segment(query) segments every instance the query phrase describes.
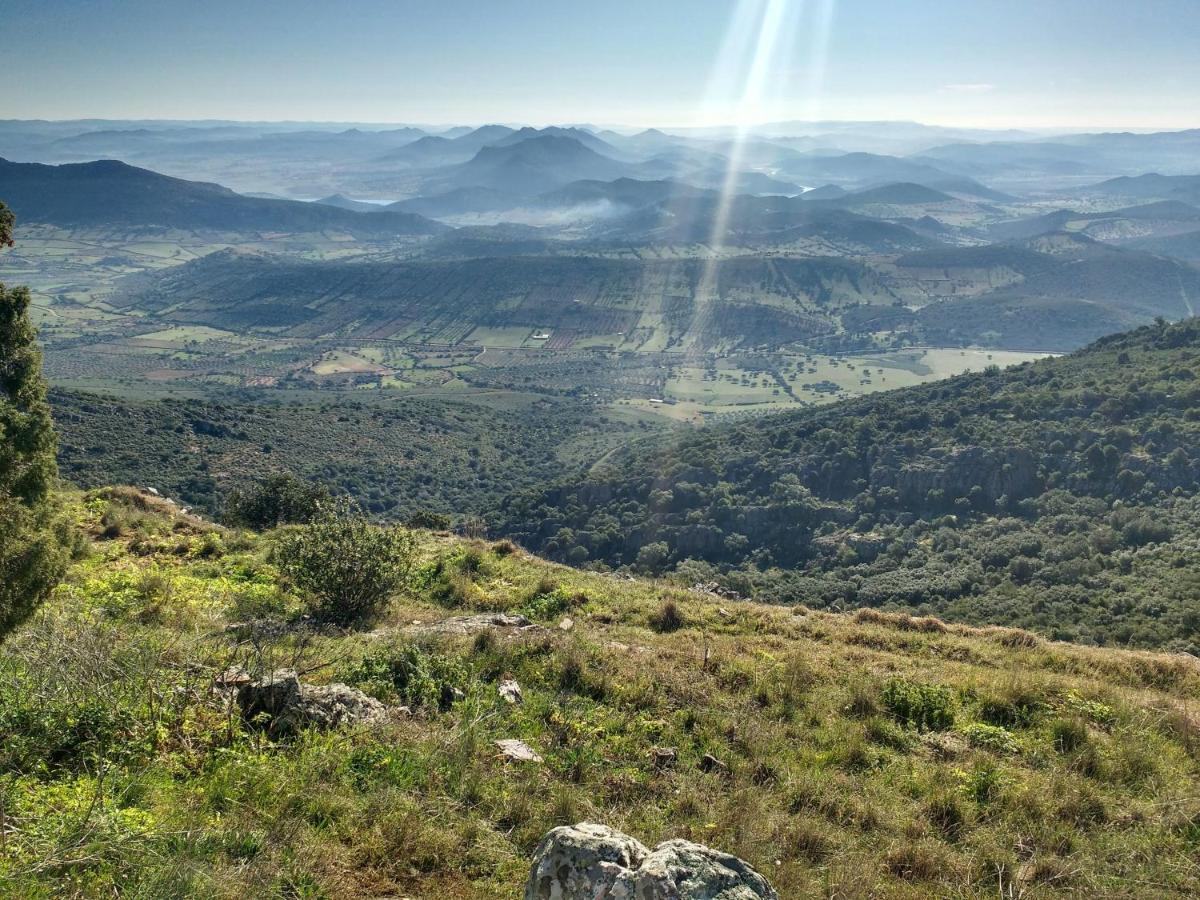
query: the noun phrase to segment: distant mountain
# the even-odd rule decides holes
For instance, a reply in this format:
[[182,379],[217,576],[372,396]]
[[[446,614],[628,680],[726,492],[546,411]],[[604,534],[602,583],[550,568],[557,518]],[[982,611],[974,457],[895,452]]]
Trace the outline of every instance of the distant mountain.
[[499,125],[490,125],[467,131],[454,137],[447,135],[427,136],[380,156],[377,161],[382,163],[401,162],[414,167],[432,168],[462,163],[469,160],[484,147],[500,142],[514,133],[512,128]]
[[484,187],[473,186],[455,189],[445,193],[408,199],[389,204],[385,209],[418,214],[432,218],[460,216],[466,214],[499,211],[514,208],[522,199],[515,194]]
[[90,227],[154,227],[224,231],[313,232],[333,229],[365,237],[437,234],[446,228],[420,216],[396,212],[359,213],[317,203],[259,199],[241,195],[218,185],[180,180],[111,160],[55,166],[0,161],[0,194],[23,222],[51,224],[69,228]]
[[325,205],[357,212],[380,212],[384,207],[379,204],[354,200],[341,194],[335,194],[320,199],[315,202]]
[[[955,199],[947,194],[915,183],[896,183],[850,194],[842,198],[838,202],[853,203],[857,205],[876,204],[905,205],[921,205],[945,203],[952,203]],[[806,199],[812,199],[811,194],[805,194]]]
[[[1150,173],[1134,177],[1119,177],[1082,189],[1082,193],[1101,196],[1147,200],[1173,200],[1200,206],[1200,175],[1186,175],[1170,176]],[[1197,157],[1196,167],[1200,168],[1200,157]]]
[[803,194],[804,199],[809,200],[835,200],[847,196],[850,192],[839,186],[831,184],[827,184],[807,191]]
[[550,127],[539,129],[525,127],[491,142],[487,145],[501,147],[511,146],[533,139],[545,137],[567,138],[576,141],[597,153],[612,157],[618,157],[622,155],[618,148],[585,129],[573,128]]
[[988,235],[999,240],[1016,240],[1029,238],[1055,231],[1069,230],[1085,234],[1094,239],[1118,243],[1150,237],[1175,235],[1200,228],[1200,208],[1175,200],[1161,200],[1106,212],[1082,213],[1066,210],[1059,210],[1042,215],[993,224],[988,229]]
[[934,186],[952,181],[956,174],[931,164],[885,155],[858,152],[836,155],[799,155],[780,169],[777,176],[803,184],[834,184],[852,190],[859,190],[891,183],[912,183],[927,186]]
[[428,194],[430,189],[447,191],[462,187],[482,187],[510,193],[536,195],[581,179],[612,180],[626,174],[626,165],[596,152],[573,137],[542,135],[499,146],[485,146],[469,162],[443,170],[432,175],[423,193]]

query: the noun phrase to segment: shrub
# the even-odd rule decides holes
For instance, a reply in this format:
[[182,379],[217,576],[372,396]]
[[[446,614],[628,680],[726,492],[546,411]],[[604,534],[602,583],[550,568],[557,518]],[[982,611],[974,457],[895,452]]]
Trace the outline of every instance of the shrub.
[[974,723],[967,726],[962,730],[964,735],[973,747],[984,749],[999,753],[1016,753],[1019,747],[1011,732],[1001,726],[978,723]]
[[446,711],[466,687],[468,675],[464,666],[458,659],[439,652],[435,648],[403,643],[377,650],[367,655],[348,675],[348,681],[380,699],[390,702],[401,702],[413,708],[431,711]]
[[329,494],[323,487],[307,483],[290,474],[281,473],[269,476],[246,489],[234,489],[226,502],[225,518],[228,523],[256,530],[265,530],[287,524],[309,523],[319,515],[322,504],[328,504]]
[[885,684],[881,697],[884,707],[897,719],[912,727],[924,730],[944,730],[954,725],[955,713],[953,693],[949,688],[897,679],[891,679]]
[[447,515],[427,510],[418,510],[409,517],[405,523],[409,528],[437,531],[449,531],[452,525],[452,518]]
[[685,621],[678,604],[673,600],[665,600],[656,612],[650,616],[650,626],[659,633],[668,633],[676,631],[683,627]]
[[373,525],[358,513],[342,508],[324,508],[316,521],[289,531],[280,537],[276,556],[281,569],[300,590],[311,598],[309,610],[317,619],[343,625],[357,623],[377,614],[404,582],[411,567],[416,544],[410,532],[399,528]]

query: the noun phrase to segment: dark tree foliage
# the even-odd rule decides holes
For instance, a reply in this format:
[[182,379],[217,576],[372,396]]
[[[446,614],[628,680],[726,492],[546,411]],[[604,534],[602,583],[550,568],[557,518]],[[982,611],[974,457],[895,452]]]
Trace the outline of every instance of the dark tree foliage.
[[230,524],[258,530],[266,530],[286,524],[299,524],[311,522],[319,513],[322,502],[328,501],[329,493],[324,487],[306,482],[288,473],[277,473],[260,480],[250,487],[235,489],[226,501],[225,519]]
[[[41,359],[28,313],[30,295],[26,288],[7,288],[0,283],[0,640],[26,619],[48,595],[61,576],[65,558],[61,528],[52,491],[56,481],[56,439],[41,373]],[[0,204],[0,244],[11,243],[12,215]]]
[[713,582],[759,599],[825,608],[882,607],[981,623],[1018,625],[1076,641],[1161,647],[1200,653],[1200,608],[1194,548],[1200,537],[1200,319],[1158,324],[1102,340],[1075,354],[1003,370],[996,369],[826,407],[709,427],[684,438],[637,443],[586,475],[510,498],[499,517],[501,534],[554,559]]
[[12,234],[15,223],[13,213],[0,201],[0,247],[13,246],[13,241]]
[[412,564],[416,543],[410,531],[394,526],[380,526],[370,522],[357,511],[346,505],[326,504],[312,523],[287,530],[279,538],[276,556],[281,569],[296,587],[310,598],[309,612],[320,621],[349,626],[367,621],[380,612],[404,583]]

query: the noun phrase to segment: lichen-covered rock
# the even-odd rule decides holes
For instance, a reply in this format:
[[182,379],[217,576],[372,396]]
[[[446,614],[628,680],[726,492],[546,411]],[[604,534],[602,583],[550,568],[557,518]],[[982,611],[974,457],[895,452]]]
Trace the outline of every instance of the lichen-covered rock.
[[637,900],[778,900],[778,895],[766,879],[745,862],[737,857],[684,840],[671,840],[658,845],[646,858],[632,876],[634,890],[631,896]]
[[536,850],[524,896],[526,900],[633,900],[632,887],[629,877],[647,855],[647,849],[634,838],[602,825],[590,823],[581,823],[573,826],[561,826],[550,831],[543,839]]
[[308,726],[328,728],[351,724],[382,721],[388,716],[387,707],[379,701],[342,683],[319,686],[302,684],[295,670],[279,670],[242,686],[238,689],[238,701],[245,719],[264,723],[272,734],[283,734]]
[[739,858],[685,840],[665,841],[650,852],[634,838],[602,825],[583,823],[557,828],[548,833],[537,848],[525,893],[525,900],[778,900],[778,895],[765,878]]

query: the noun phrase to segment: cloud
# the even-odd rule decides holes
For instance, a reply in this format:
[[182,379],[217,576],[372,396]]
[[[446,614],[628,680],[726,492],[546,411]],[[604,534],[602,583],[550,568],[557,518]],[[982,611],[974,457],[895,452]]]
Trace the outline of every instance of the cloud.
[[941,91],[947,93],[970,94],[979,94],[992,92],[996,89],[996,85],[989,83],[959,83],[957,84],[949,84],[942,86]]

